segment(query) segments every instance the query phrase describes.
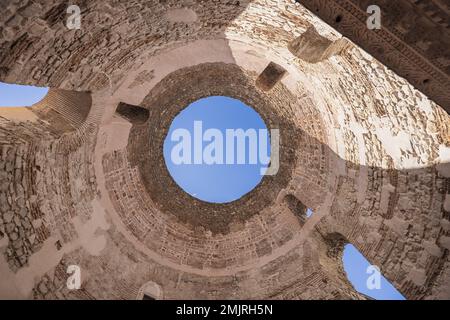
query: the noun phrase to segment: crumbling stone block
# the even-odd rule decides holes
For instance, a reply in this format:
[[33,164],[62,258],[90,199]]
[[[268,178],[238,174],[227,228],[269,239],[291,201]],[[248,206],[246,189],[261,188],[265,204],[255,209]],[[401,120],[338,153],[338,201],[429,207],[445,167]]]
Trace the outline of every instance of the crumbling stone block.
[[269,64],[259,76],[257,80],[256,79],[256,84],[258,87],[264,91],[268,91],[272,89],[286,74],[287,72],[283,67],[273,62],[270,62]]
[[309,63],[317,63],[325,60],[344,51],[350,43],[344,38],[334,41],[332,41],[320,35],[312,25],[300,36],[289,43],[288,48],[291,53],[297,57]]

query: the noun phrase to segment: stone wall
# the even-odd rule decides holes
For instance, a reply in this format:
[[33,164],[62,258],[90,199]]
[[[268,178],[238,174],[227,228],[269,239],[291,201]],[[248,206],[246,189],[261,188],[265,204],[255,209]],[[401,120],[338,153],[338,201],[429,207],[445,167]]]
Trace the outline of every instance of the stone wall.
[[[0,227],[9,240],[7,249],[5,253],[8,262],[13,272],[28,264],[28,259],[35,252],[42,248],[42,244],[51,236],[55,236],[55,244],[62,245],[73,240],[76,233],[69,220],[76,216],[81,216],[85,220],[89,218],[91,209],[87,203],[92,197],[95,190],[95,180],[88,167],[92,164],[92,145],[86,144],[75,153],[59,153],[58,140],[52,138],[51,134],[45,131],[43,123],[22,123],[22,128],[16,124],[4,121],[2,127],[2,131],[10,131],[11,144],[2,143],[2,186],[1,201],[2,223]],[[33,132],[32,136],[27,135],[28,130]]]
[[[1,1],[0,28],[0,81],[49,86],[73,98],[54,99],[50,106],[35,106],[30,109],[0,110],[0,252],[0,297],[17,289],[18,297],[41,299],[135,299],[143,285],[151,281],[161,286],[164,299],[241,298],[274,299],[365,299],[348,283],[341,261],[343,244],[352,242],[409,299],[450,298],[449,231],[450,124],[445,105],[437,105],[408,82],[341,35],[300,4],[288,1],[77,1],[82,10],[82,30],[70,31],[64,26],[66,2],[58,1]],[[269,128],[281,129],[281,166],[278,175],[266,178],[253,192],[228,206],[203,203],[184,193],[171,179],[162,159],[162,143],[173,117],[195,99],[218,94],[239,98],[259,111]],[[337,54],[310,63],[292,54],[288,46],[312,26],[328,42],[345,41],[346,46]],[[270,63],[287,71],[268,92],[256,87],[256,81]],[[82,289],[73,291],[66,288],[67,266],[74,264],[82,268]],[[115,115],[120,103],[147,109],[149,115],[135,120]],[[298,218],[298,203],[315,211],[311,219]],[[426,93],[444,98],[445,83]],[[408,55],[398,67],[416,63]]]
[[[332,26],[401,76],[405,78],[414,86],[440,105],[449,113],[450,107],[450,62],[448,58],[450,54],[450,5],[444,1],[434,0],[410,1],[406,0],[393,1],[384,0],[297,0]],[[381,20],[381,28],[373,30],[367,29],[367,22],[369,17],[368,8],[376,4],[380,8]]]

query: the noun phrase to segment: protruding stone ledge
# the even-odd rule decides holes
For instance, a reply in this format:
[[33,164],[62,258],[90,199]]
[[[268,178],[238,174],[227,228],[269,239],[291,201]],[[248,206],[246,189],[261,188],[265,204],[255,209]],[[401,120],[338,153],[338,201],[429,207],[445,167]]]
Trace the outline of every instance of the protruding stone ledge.
[[147,109],[137,106],[131,105],[121,102],[118,106],[115,113],[124,118],[128,121],[134,125],[143,124],[148,120],[149,116],[149,112]]
[[261,89],[264,91],[269,91],[286,75],[287,71],[281,66],[273,62],[270,62],[269,64],[259,76],[256,81],[256,85]]
[[298,58],[310,63],[317,63],[325,60],[333,56],[341,53],[347,49],[350,43],[347,39],[343,38],[336,41],[332,41],[320,35],[312,25],[303,34],[292,41],[288,46],[289,51]]

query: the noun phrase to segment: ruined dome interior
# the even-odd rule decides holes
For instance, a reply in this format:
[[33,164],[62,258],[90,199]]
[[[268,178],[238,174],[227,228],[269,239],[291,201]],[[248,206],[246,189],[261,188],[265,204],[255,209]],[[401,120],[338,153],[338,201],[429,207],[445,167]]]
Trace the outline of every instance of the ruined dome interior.
[[[366,0],[206,0],[72,1],[81,8],[81,29],[69,30],[66,25],[68,2],[60,0],[1,0],[0,6],[0,82],[51,88],[46,97],[29,108],[0,108],[0,299],[141,299],[148,294],[155,299],[367,299],[348,282],[342,263],[343,246],[351,242],[408,299],[450,299],[450,22],[450,5],[444,0],[409,1]],[[174,117],[195,100],[210,96],[228,96],[255,108],[270,129],[280,129],[279,172],[267,177],[252,191],[236,201],[222,204],[202,202],[183,191],[172,179],[164,163],[163,143]],[[366,24],[368,4],[377,4],[385,11],[381,30],[369,30]],[[82,269],[82,288],[73,291],[65,285],[71,264]],[[304,208],[312,208],[314,215],[304,220]]]

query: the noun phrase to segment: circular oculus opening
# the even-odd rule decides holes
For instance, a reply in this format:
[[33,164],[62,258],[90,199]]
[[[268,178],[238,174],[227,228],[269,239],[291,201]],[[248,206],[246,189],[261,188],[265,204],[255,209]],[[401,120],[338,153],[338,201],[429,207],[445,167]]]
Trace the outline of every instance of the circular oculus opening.
[[205,202],[216,203],[228,203],[239,199],[251,191],[261,182],[270,160],[270,134],[261,116],[253,109],[239,100],[224,96],[211,96],[194,101],[174,118],[164,142],[163,152],[166,166],[171,176],[178,186],[193,197]]

